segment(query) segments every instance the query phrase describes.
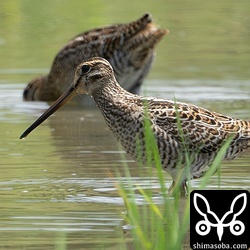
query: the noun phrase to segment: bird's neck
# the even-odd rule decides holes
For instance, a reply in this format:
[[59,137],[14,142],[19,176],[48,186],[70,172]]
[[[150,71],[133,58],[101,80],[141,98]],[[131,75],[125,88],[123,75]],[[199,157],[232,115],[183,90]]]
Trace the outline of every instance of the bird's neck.
[[123,105],[129,106],[130,104],[129,100],[127,99],[133,98],[137,95],[132,94],[129,92],[123,89],[120,85],[116,83],[111,83],[113,84],[109,84],[98,90],[93,93],[92,94],[93,97],[100,110],[105,113],[114,111],[115,110],[122,109]]
[[117,83],[112,81],[112,82],[109,83],[97,89],[96,89],[91,93],[93,97],[97,104],[105,101],[106,102],[112,102],[116,100],[117,96],[124,96],[129,94],[130,96],[130,93],[125,90]]

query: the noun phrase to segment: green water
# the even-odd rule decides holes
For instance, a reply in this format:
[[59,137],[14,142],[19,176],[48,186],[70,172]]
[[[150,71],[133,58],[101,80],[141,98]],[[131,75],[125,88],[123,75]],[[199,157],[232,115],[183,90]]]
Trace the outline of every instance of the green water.
[[[86,109],[70,105],[59,111],[25,140],[18,139],[21,133],[49,106],[45,103],[26,103],[22,101],[22,89],[34,77],[48,72],[49,68],[56,53],[70,38],[83,31],[94,27],[126,22],[136,19],[146,12],[152,13],[155,22],[163,28],[170,28],[170,34],[163,39],[157,48],[157,57],[153,68],[145,83],[143,91],[148,95],[158,96],[196,104],[233,116],[244,119],[250,119],[250,74],[249,67],[250,57],[249,0],[234,1],[230,0],[212,1],[189,0],[163,1],[61,1],[1,0],[0,8],[0,139],[0,249],[67,249],[122,249],[124,238],[128,249],[133,249],[129,233],[123,234],[122,225],[122,214],[126,209],[116,189],[116,184],[119,179],[126,186],[127,180],[124,174],[122,157],[124,153],[120,149],[96,108]],[[222,163],[221,188],[250,189],[250,155],[246,154],[234,161]],[[127,157],[125,162],[129,165],[133,182],[145,188],[149,188],[150,182],[137,165]],[[161,203],[159,199],[159,184],[156,177],[152,180],[156,203]],[[212,190],[218,188],[216,175],[210,181],[207,188]],[[199,185],[199,179],[190,183],[194,189]],[[172,182],[167,176],[167,186]],[[116,177],[118,170],[122,177]]]

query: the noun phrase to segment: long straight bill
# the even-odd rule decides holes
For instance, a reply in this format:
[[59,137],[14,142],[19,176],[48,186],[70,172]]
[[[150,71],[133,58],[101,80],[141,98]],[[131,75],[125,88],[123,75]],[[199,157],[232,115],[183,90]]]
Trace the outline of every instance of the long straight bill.
[[37,127],[56,111],[70,100],[76,95],[75,90],[75,88],[71,86],[71,87],[66,90],[62,95],[62,96],[57,99],[51,106],[51,107],[46,110],[31,126],[26,129],[20,137],[20,139],[22,139],[26,137]]

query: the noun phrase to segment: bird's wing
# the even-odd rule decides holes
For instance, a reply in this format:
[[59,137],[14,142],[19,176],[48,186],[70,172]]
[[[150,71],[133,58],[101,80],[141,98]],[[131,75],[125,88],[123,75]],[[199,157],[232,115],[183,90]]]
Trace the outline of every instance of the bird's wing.
[[230,135],[233,135],[233,140],[231,145],[235,143],[239,139],[241,127],[240,124],[242,121],[210,111],[209,110],[192,105],[171,101],[157,99],[148,101],[148,108],[151,118],[158,129],[161,129],[170,134],[178,141],[183,144],[183,140],[188,150],[199,149],[204,152],[216,151],[228,139]]

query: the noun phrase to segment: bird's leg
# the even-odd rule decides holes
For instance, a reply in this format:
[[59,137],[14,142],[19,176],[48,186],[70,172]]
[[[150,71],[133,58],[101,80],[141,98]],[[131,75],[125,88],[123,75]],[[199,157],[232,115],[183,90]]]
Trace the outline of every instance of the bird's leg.
[[168,191],[170,196],[174,196],[178,193],[180,196],[181,197],[186,197],[188,193],[188,188],[185,180],[180,183],[180,184],[175,182],[175,181],[174,179],[169,189],[169,191]]
[[189,189],[187,185],[186,181],[183,181],[180,186],[180,196],[183,197],[187,197],[189,192]]

